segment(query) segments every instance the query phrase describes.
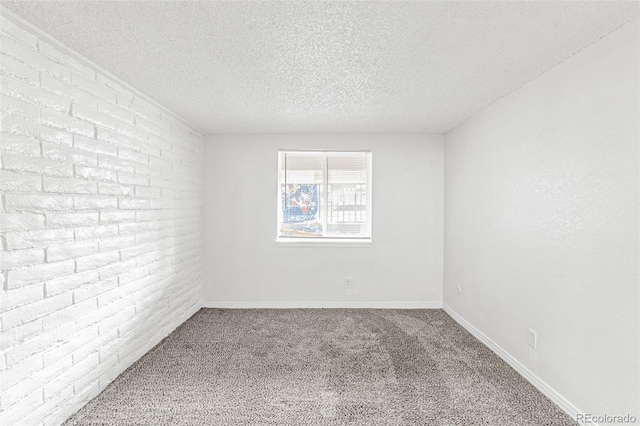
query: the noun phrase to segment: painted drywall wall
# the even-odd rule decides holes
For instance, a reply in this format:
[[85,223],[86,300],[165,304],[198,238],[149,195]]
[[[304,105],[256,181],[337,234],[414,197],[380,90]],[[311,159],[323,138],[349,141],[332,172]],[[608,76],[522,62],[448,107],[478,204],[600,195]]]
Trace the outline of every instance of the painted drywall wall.
[[[446,135],[445,148],[445,258],[444,305],[460,316],[549,387],[564,403],[566,410],[601,415],[632,414],[639,418],[639,247],[639,146],[638,23],[637,19],[580,52],[522,88],[507,96]],[[527,328],[537,331],[537,350],[527,346]]]
[[[205,143],[206,180],[205,211],[205,273],[204,302],[206,306],[259,307],[412,307],[441,306],[442,295],[443,181],[443,136],[412,135],[294,135],[207,136]],[[373,161],[373,242],[370,247],[338,248],[323,247],[319,248],[282,247],[276,244],[277,174],[277,149],[371,149]],[[353,277],[353,289],[345,290],[343,284],[344,277]]]
[[1,228],[2,247],[0,255],[2,271],[0,354],[0,423],[4,425],[59,425],[119,374],[201,307],[202,247],[203,137],[166,111],[149,102],[82,58],[77,57],[34,29],[15,25],[21,21],[8,15],[0,19],[2,57],[0,63],[2,125],[0,187],[2,193]]

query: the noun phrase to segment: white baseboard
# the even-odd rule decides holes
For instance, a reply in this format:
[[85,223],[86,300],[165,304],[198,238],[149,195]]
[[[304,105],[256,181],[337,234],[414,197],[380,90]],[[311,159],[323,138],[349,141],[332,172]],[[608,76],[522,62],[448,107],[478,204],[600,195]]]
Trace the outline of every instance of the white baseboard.
[[[443,309],[448,314],[459,324],[491,350],[522,376],[574,420],[577,418],[577,414],[586,412],[577,408],[571,403],[507,352],[491,339],[457,313],[449,306],[443,303]],[[589,423],[589,426],[598,426],[594,423]]]
[[361,308],[384,309],[442,309],[442,302],[405,302],[401,301],[391,302],[326,302],[310,301],[272,302],[266,301],[262,302],[248,301],[203,301],[203,307],[208,308],[249,309],[277,309],[318,308]]

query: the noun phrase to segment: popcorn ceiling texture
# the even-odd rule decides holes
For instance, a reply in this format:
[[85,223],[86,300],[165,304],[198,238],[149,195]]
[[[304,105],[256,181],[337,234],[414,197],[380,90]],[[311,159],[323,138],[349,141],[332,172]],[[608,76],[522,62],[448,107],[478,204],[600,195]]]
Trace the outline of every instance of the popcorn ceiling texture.
[[2,166],[0,180],[2,195],[1,228],[2,248],[1,257],[2,275],[0,371],[0,423],[4,425],[56,425],[63,421],[199,308],[202,279],[202,247],[203,137],[177,119],[106,76],[17,26],[6,18],[1,18]]
[[510,93],[639,14],[637,2],[447,2],[274,2],[156,1],[51,2],[3,1],[6,7],[209,133],[302,133],[325,132],[352,133],[444,133],[498,99]]

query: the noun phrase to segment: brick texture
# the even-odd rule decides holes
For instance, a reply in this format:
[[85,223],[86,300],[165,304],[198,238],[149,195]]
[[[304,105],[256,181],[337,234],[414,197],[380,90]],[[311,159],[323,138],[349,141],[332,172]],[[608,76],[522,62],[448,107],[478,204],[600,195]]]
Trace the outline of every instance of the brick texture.
[[124,88],[122,84],[89,64],[15,23],[9,15],[0,17],[1,56],[0,61],[0,112],[2,117],[0,187],[2,196],[0,239],[2,283],[0,334],[0,425],[58,425],[101,391],[114,378],[199,309],[202,280],[202,256],[203,136],[168,112]]

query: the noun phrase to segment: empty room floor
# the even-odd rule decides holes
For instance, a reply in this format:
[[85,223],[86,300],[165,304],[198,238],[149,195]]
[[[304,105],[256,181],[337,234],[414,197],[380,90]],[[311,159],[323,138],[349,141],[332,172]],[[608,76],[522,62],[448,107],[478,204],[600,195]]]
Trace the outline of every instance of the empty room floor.
[[331,425],[336,424],[391,425],[570,425],[577,424],[497,356],[441,310],[303,309],[202,309],[110,384],[103,392],[67,421],[65,425],[117,424],[122,425],[254,425]]

